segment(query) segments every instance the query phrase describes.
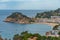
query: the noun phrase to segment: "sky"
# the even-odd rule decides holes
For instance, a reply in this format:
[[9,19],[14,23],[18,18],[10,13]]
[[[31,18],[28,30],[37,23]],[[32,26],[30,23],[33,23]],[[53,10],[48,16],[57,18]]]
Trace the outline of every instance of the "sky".
[[46,10],[44,9],[49,10],[53,10],[59,8],[60,8],[60,0],[0,0],[0,9],[5,9],[18,10]]

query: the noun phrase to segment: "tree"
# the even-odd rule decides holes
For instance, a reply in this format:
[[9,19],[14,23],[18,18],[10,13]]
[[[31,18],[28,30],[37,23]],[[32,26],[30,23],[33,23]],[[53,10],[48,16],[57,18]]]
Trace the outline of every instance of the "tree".
[[29,40],[27,39],[33,35],[30,33],[27,32],[29,31],[24,31],[26,32],[22,32],[21,35],[23,40]]
[[58,30],[58,28],[60,25],[57,25],[53,27],[53,30]]
[[22,40],[22,38],[19,34],[15,34],[17,35],[14,35],[13,40]]

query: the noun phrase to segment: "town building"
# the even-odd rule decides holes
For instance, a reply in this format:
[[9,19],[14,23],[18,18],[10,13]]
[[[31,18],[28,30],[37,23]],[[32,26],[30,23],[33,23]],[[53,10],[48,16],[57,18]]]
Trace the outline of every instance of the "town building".
[[46,32],[46,36],[48,37],[49,36],[55,37],[59,37],[60,35],[59,36],[60,29],[60,25],[58,26],[54,29],[48,32]]

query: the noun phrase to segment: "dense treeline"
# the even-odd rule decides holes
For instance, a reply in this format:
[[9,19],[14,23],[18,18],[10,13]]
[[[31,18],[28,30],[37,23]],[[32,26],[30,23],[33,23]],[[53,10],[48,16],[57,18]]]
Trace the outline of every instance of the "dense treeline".
[[60,40],[60,37],[51,37],[41,36],[41,35],[37,33],[35,34],[29,33],[26,31],[24,32],[22,32],[21,35],[17,34],[13,37],[13,40],[29,40],[27,39],[33,37],[31,38],[36,37],[37,37],[36,40]]
[[[51,37],[41,36],[41,35],[37,33],[36,34],[28,33],[26,30],[24,33],[23,31],[20,35],[18,34],[14,35],[13,40],[30,40],[27,38],[33,39],[34,37],[37,38],[33,40],[60,40],[60,37]],[[0,40],[4,40],[3,39],[0,35]],[[5,40],[7,40],[6,38]],[[11,40],[10,38],[9,40]]]
[[38,14],[34,17],[39,18],[51,18],[51,16],[60,16],[60,8],[56,9],[58,10],[49,11],[40,13],[36,13]]

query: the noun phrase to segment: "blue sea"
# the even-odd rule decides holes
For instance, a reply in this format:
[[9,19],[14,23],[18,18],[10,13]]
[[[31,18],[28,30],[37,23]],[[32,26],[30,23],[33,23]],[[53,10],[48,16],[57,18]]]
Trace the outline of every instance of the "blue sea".
[[13,12],[21,12],[23,14],[28,16],[29,17],[35,17],[36,14],[42,12],[44,12],[44,10],[0,10],[0,35],[4,38],[8,38],[12,39],[15,34],[19,34],[24,31],[28,31],[30,33],[38,33],[42,35],[45,35],[46,32],[52,30],[52,27],[48,25],[44,24],[22,24],[10,23],[3,22],[7,16],[11,15]]

